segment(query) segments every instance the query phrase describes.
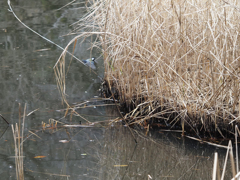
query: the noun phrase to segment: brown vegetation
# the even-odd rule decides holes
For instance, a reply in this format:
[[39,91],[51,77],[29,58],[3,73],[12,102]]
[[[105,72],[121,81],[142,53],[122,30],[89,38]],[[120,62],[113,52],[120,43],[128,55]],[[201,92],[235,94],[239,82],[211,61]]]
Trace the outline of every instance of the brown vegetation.
[[80,21],[76,31],[82,28],[91,29],[92,33],[86,32],[75,38],[90,36],[95,33],[100,41],[95,41],[95,46],[102,49],[105,66],[105,80],[110,90],[114,88],[117,93],[118,100],[129,110],[125,117],[131,125],[136,123],[145,126],[154,122],[172,128],[178,124],[183,130],[191,130],[199,136],[202,132],[215,132],[225,138],[225,132],[234,132],[234,126],[239,120],[239,60],[240,54],[239,45],[239,19],[240,13],[239,2],[232,0],[227,1],[215,0],[211,1],[207,0],[203,1],[180,0],[176,1],[170,0],[159,1],[145,0],[96,0],[91,3],[88,16]]

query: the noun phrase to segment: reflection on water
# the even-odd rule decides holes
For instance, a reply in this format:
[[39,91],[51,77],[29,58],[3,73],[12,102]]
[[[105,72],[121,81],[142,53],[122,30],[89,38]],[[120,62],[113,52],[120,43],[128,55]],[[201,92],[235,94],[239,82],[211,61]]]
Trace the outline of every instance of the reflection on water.
[[[78,42],[74,53],[79,59],[86,59],[90,57],[97,57],[96,71],[98,75],[92,73],[90,69],[80,63],[73,60],[66,77],[66,92],[70,104],[79,105],[75,110],[81,117],[74,114],[70,114],[64,118],[63,105],[56,84],[53,67],[62,51],[34,34],[20,24],[8,10],[7,1],[0,1],[0,64],[0,83],[1,87],[0,96],[0,113],[11,123],[18,123],[18,103],[27,104],[27,113],[39,109],[26,118],[25,126],[26,138],[24,145],[24,161],[25,179],[145,179],[210,179],[212,169],[214,148],[187,141],[183,141],[178,134],[168,134],[152,133],[150,140],[135,132],[131,133],[128,128],[117,125],[112,126],[107,121],[119,116],[118,112],[114,106],[104,105],[102,100],[98,98],[101,82],[98,76],[103,77],[104,73],[100,53],[96,49],[90,50],[91,43],[88,39],[80,46]],[[42,1],[32,0],[11,1],[15,12],[23,22],[47,38],[64,47],[75,36],[64,36],[72,30],[70,25],[78,20],[86,11],[84,7],[86,1],[76,1],[72,4],[58,10],[69,2],[65,0],[54,1],[46,0]],[[4,121],[0,120],[0,134],[4,133],[0,140],[0,171],[1,179],[15,179],[14,147],[11,129],[4,130],[8,127]],[[85,124],[85,119],[95,123],[94,127],[82,128],[63,128],[61,123]],[[48,123],[51,118],[58,121],[58,127],[52,127],[42,130],[42,122]],[[133,138],[133,134],[138,143],[137,145]],[[70,57],[68,57],[67,65],[69,65]],[[99,121],[106,121],[104,125]],[[87,106],[79,106],[83,103]],[[218,152],[226,152],[218,149]]]
[[[25,179],[32,179],[100,179],[104,180],[121,179],[148,179],[149,176],[155,179],[211,179],[212,173],[214,147],[203,145],[186,139],[186,142],[182,141],[179,134],[160,134],[157,132],[151,134],[152,138],[147,138],[143,135],[134,133],[136,139],[138,143],[136,144],[132,135],[128,128],[121,125],[109,126],[105,124],[98,124],[94,127],[84,128],[69,128],[47,129],[37,133],[37,136],[32,135],[24,144],[24,150],[25,156],[24,160],[25,168]],[[4,163],[6,175],[14,176],[14,170],[9,166],[14,167],[14,159],[7,155],[7,150],[12,150],[5,141],[5,147],[0,156]],[[39,156],[43,156],[43,158],[36,158]]]

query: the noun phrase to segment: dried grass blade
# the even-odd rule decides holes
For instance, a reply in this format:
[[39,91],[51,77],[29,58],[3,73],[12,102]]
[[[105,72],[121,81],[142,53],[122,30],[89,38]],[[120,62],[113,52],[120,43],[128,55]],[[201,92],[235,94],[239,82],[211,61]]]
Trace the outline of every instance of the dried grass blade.
[[214,157],[214,162],[213,171],[212,180],[220,180],[220,176],[219,165],[218,158],[218,154],[219,153],[215,152]]

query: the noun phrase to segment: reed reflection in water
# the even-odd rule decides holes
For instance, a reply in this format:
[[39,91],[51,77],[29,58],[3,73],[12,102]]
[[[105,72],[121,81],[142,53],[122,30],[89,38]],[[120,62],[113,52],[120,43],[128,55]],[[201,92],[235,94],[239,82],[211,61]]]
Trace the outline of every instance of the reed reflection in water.
[[[215,148],[204,144],[200,144],[191,140],[187,139],[185,141],[181,138],[181,134],[159,134],[159,132],[152,133],[149,138],[139,132],[135,136],[138,143],[136,144],[131,133],[127,127],[119,126],[117,127],[113,127],[105,131],[104,142],[100,164],[103,164],[102,171],[99,178],[108,180],[117,179],[125,179],[123,180],[132,179],[172,179],[211,179],[212,175],[214,151]],[[225,150],[219,150],[218,151],[222,152],[220,162],[223,164]],[[225,177],[228,180],[231,176],[231,169],[229,169]]]

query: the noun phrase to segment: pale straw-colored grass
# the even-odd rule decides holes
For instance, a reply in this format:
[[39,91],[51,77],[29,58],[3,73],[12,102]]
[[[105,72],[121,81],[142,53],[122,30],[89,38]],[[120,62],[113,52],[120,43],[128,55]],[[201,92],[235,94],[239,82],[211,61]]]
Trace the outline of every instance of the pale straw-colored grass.
[[239,119],[239,75],[240,39],[239,35],[240,25],[239,21],[240,15],[240,3],[235,0],[222,1],[218,0],[163,0],[159,1],[149,0],[93,0],[89,8],[89,12],[78,24],[76,31],[82,28],[90,29],[94,32],[87,32],[75,38],[90,36],[95,33],[99,41],[95,41],[94,45],[102,49],[105,68],[105,79],[110,89],[114,86],[118,91],[119,101],[129,107],[131,112],[125,116],[133,119],[132,123],[141,123],[153,118],[162,119],[171,126],[180,121],[183,129],[186,125],[198,133],[197,126],[203,130],[218,131],[220,135],[225,136],[219,129],[233,130],[231,125],[225,126],[225,124],[237,123]]
[[[221,169],[220,170],[220,165],[218,157],[218,153],[216,151],[215,154],[214,158],[213,169],[212,180],[217,180],[219,179],[224,180],[225,174],[226,176],[226,172],[228,160],[229,158],[230,160],[232,175],[232,180],[239,180],[240,178],[239,166],[238,155],[239,151],[238,150],[238,146],[237,139],[240,134],[240,132],[238,127],[236,124],[235,129],[235,139],[236,157],[234,157],[232,142],[230,140],[226,149],[227,149],[225,160],[223,164],[223,168]],[[222,170],[222,174],[220,171]],[[221,173],[221,175],[219,174]]]
[[[16,175],[16,179],[19,180],[24,180],[24,166],[23,161],[24,155],[23,150],[23,146],[24,138],[23,140],[24,134],[24,128],[26,113],[26,103],[24,107],[24,111],[23,118],[21,115],[21,108],[19,105],[19,124],[16,123],[15,126],[15,128],[13,124],[11,125],[13,134],[15,151],[15,161]],[[21,117],[22,118],[22,122],[21,119]]]

